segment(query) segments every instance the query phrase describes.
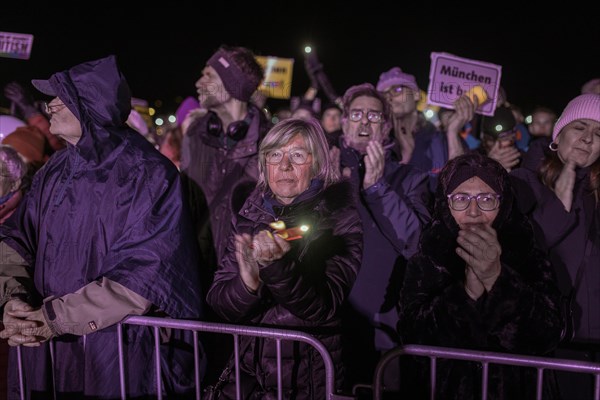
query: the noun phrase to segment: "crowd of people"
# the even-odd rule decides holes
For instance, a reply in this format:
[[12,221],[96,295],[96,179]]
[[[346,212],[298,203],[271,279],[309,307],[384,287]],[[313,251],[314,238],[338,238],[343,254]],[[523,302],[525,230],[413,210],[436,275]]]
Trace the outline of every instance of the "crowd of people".
[[[4,327],[0,335],[9,344],[8,398],[21,398],[14,347],[22,345],[25,399],[54,395],[81,398],[120,398],[115,324],[128,315],[146,315],[303,330],[316,336],[328,349],[334,362],[336,390],[349,395],[358,384],[369,384],[382,353],[407,343],[544,356],[561,356],[600,363],[600,217],[600,79],[590,80],[559,114],[542,105],[534,110],[528,126],[501,90],[494,115],[486,118],[476,113],[480,100],[462,95],[432,123],[418,109],[422,94],[414,76],[397,67],[382,72],[377,83],[358,83],[320,107],[315,96],[325,78],[311,79],[311,87],[286,115],[281,111],[272,119],[256,93],[264,72],[249,48],[222,45],[207,62],[196,83],[198,98],[185,100],[161,143],[153,144],[131,122],[131,93],[114,56],[86,62],[31,83],[51,100],[41,109],[25,87],[15,82],[3,89],[21,123],[2,133],[0,199],[0,294]],[[325,397],[324,365],[312,346],[256,338],[242,340],[239,382],[232,376],[222,389],[224,397],[234,396],[238,382],[244,399],[275,397],[280,377],[286,399],[321,399]],[[162,388],[168,397],[193,396],[193,338],[185,332],[164,331],[161,335]],[[153,332],[147,327],[127,327],[124,336],[128,393],[135,398],[156,396]],[[481,393],[481,371],[472,363],[447,360],[437,366],[437,398],[474,399]],[[429,365],[412,359],[393,363],[385,372],[385,389],[415,398],[429,398]],[[514,366],[490,369],[490,399],[530,398],[535,391],[535,373]],[[592,379],[548,373],[543,385],[545,398],[586,399],[592,397]],[[211,384],[228,362],[229,343],[201,336],[201,376]],[[567,321],[560,305],[563,297],[572,298],[576,337],[568,344],[562,335]],[[277,374],[277,354],[282,356],[282,376]]]

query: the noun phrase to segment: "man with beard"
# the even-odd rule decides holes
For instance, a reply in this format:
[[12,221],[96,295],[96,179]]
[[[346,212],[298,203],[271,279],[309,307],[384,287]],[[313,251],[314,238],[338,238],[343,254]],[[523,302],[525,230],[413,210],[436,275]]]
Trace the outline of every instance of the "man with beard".
[[[184,133],[180,164],[199,247],[200,260],[199,264],[203,293],[207,293],[218,265],[226,251],[227,239],[231,230],[232,219],[255,186],[258,176],[258,145],[271,126],[258,107],[249,101],[263,78],[263,69],[256,61],[253,53],[248,48],[221,46],[207,62],[196,84],[201,110]],[[207,372],[207,381],[213,380],[218,375],[228,356],[227,348],[231,345],[228,337],[210,336],[205,338],[209,368]],[[221,321],[208,307],[206,320]]]
[[422,225],[429,220],[428,205],[427,175],[412,166],[400,163],[392,151],[393,142],[389,135],[391,123],[389,109],[384,97],[369,83],[350,87],[343,97],[342,136],[339,142],[340,167],[344,176],[349,177],[359,195],[358,208],[364,231],[364,249],[361,269],[349,297],[349,302],[344,318],[344,350],[352,349],[352,353],[345,351],[345,360],[347,368],[348,388],[359,382],[370,382],[374,368],[381,353],[399,345],[395,331],[397,320],[396,304],[399,290],[396,286],[407,259],[415,253]]
[[263,69],[256,61],[253,53],[248,48],[221,46],[207,62],[196,84],[199,101],[203,111],[189,126],[184,135],[182,150],[181,168],[187,188],[202,259],[202,272],[205,277],[204,283],[209,286],[218,262],[224,254],[232,217],[254,187],[258,176],[257,157],[258,144],[270,126],[263,113],[249,101],[263,78]]

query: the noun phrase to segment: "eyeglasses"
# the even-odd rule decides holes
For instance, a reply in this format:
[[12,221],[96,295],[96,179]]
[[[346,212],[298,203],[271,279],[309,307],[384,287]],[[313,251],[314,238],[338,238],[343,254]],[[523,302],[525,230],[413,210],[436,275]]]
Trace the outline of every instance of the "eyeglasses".
[[447,195],[449,202],[449,206],[456,211],[464,211],[469,207],[472,199],[476,199],[476,201],[478,208],[484,211],[492,211],[499,206],[501,195],[493,193],[481,193],[477,195],[469,195],[465,193],[456,193]]
[[284,156],[287,152],[290,162],[296,165],[302,165],[306,163],[308,159],[308,155],[312,154],[304,149],[299,148],[286,151],[278,150],[274,150],[266,153],[266,163],[275,165],[280,163],[283,159]]
[[[366,111],[367,120],[372,123],[378,123],[382,122],[383,116],[383,112],[371,111]],[[350,121],[356,122],[361,121],[366,112],[362,110],[351,110],[349,114]]]
[[57,104],[51,105],[47,103],[44,103],[44,109],[46,113],[46,114],[51,115],[66,107],[66,105],[64,104]]
[[406,88],[405,86],[397,85],[396,86],[392,86],[391,88],[384,92],[384,94],[390,97],[397,97],[401,95],[405,90]]

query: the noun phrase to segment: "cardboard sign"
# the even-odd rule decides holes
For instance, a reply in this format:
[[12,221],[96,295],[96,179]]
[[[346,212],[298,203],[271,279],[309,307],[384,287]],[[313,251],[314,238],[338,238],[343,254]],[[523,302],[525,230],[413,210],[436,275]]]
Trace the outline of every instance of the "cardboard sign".
[[294,59],[272,57],[256,56],[256,59],[259,64],[263,66],[265,73],[263,82],[258,88],[266,97],[281,99],[289,99],[291,94],[292,78]]
[[431,53],[431,63],[428,92],[428,104],[454,109],[454,101],[464,94],[471,95],[475,92],[481,101],[481,94],[488,98],[478,106],[476,112],[483,115],[492,116],[496,108],[498,89],[500,85],[501,73],[501,66],[485,62],[463,58],[447,53]]
[[30,58],[31,50],[34,36],[30,34],[26,34],[6,32],[0,32],[0,57],[22,59],[26,60]]

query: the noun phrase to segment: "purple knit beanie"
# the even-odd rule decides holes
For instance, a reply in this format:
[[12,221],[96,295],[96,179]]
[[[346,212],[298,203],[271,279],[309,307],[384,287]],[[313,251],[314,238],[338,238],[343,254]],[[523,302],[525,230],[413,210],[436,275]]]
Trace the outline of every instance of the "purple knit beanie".
[[560,132],[565,126],[574,121],[581,119],[588,119],[600,122],[600,95],[594,94],[583,94],[570,101],[563,111],[562,114],[554,126],[552,137],[553,141],[555,141]]
[[258,87],[259,82],[257,82],[251,77],[240,69],[224,49],[218,49],[215,53],[207,62],[207,64],[215,69],[222,81],[225,88],[232,97],[241,101],[248,102],[255,91]]
[[414,76],[403,72],[399,67],[394,67],[388,71],[384,72],[380,75],[379,80],[375,89],[380,92],[384,92],[388,90],[392,86],[400,85],[408,87],[415,91],[419,91],[419,89]]

